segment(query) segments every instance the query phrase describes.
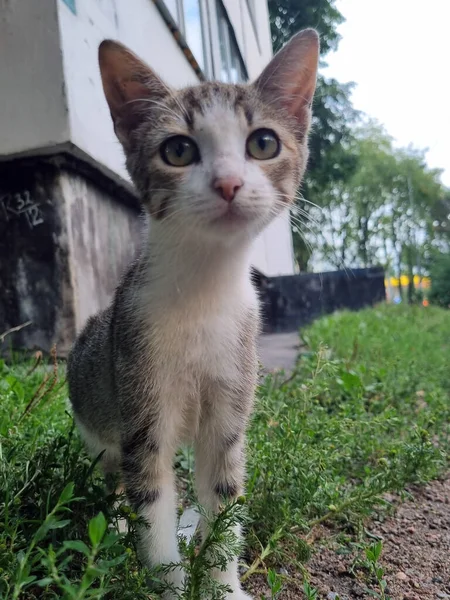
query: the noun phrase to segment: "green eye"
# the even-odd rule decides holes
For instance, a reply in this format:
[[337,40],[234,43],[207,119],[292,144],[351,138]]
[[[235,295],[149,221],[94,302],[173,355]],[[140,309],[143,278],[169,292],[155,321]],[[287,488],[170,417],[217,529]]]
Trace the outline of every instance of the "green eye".
[[281,145],[278,137],[272,130],[266,129],[258,129],[250,135],[247,141],[247,151],[250,156],[258,160],[267,160],[276,157],[279,153]]
[[177,135],[166,140],[162,145],[160,150],[162,159],[169,165],[177,167],[184,167],[198,161],[200,157],[198,148],[195,142],[187,136]]

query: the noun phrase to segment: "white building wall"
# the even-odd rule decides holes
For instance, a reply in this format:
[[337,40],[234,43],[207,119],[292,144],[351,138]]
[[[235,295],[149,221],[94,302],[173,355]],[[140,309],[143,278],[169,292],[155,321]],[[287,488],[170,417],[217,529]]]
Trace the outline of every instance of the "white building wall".
[[[122,149],[114,134],[109,112],[104,98],[97,61],[98,44],[105,38],[116,39],[128,46],[141,57],[172,86],[177,87],[198,82],[198,78],[152,0],[75,0],[76,14],[61,0],[21,0],[4,4],[0,27],[0,156],[53,151],[64,145],[72,151],[80,153],[120,183],[128,184],[129,179],[125,169]],[[250,79],[256,78],[272,55],[267,0],[222,0]],[[253,264],[267,275],[292,274],[294,270],[291,233],[288,219],[282,218],[271,225],[255,244]],[[210,20],[205,44],[211,55],[207,61],[209,74],[217,76],[220,71],[220,48],[218,42],[216,0],[202,0],[202,17]],[[249,4],[254,7],[254,17],[252,21]]]
[[[198,83],[198,78],[183,54],[153,2],[146,0],[76,0],[76,15],[60,0],[58,9],[69,115],[71,141],[95,161],[104,165],[122,178],[128,179],[124,164],[123,151],[114,133],[101,82],[97,59],[98,46],[102,40],[108,38],[118,40],[129,47],[163,76],[167,83],[176,87]],[[134,7],[130,11],[131,1]]]
[[54,147],[69,139],[69,127],[64,85],[64,75],[60,49],[57,4],[58,0],[21,0],[10,2],[0,2],[0,157],[35,151],[45,147]]

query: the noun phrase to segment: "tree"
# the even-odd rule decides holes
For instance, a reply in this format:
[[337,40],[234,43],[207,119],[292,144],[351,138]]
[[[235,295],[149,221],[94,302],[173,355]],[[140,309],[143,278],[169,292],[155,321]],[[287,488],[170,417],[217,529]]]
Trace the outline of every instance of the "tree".
[[313,230],[317,247],[315,259],[335,266],[366,267],[380,264],[399,279],[405,271],[409,277],[408,300],[413,301],[414,294],[413,275],[422,275],[426,268],[426,259],[437,251],[448,251],[450,239],[450,192],[440,183],[440,171],[426,167],[425,152],[413,148],[401,149],[394,148],[390,137],[375,121],[368,121],[357,129],[350,150],[358,163],[352,176],[344,181],[330,185],[326,192],[326,210],[318,211],[314,216],[318,221]]
[[433,303],[446,308],[450,308],[450,253],[437,255],[434,259],[431,269],[431,287],[429,299]]
[[[342,84],[335,80],[319,76],[314,100],[312,129],[309,142],[310,154],[308,169],[301,192],[307,202],[299,201],[300,211],[307,224],[310,203],[324,205],[325,190],[331,185],[350,177],[355,167],[355,157],[347,151],[352,139],[352,124],[356,122],[358,114],[353,107],[350,98],[353,84]],[[321,38],[321,56],[336,48],[340,38],[336,27],[345,20],[335,5],[335,0],[269,0],[269,7],[273,47],[276,52],[297,32],[308,27],[314,27],[319,31]],[[294,227],[294,248],[300,270],[307,270],[308,262],[311,252],[306,241]],[[303,229],[306,225],[298,227]]]
[[336,49],[340,37],[336,30],[337,26],[345,20],[335,5],[335,0],[268,0],[273,48],[276,53],[295,33],[305,28],[312,27],[317,29],[321,37],[321,52],[324,56],[328,51]]

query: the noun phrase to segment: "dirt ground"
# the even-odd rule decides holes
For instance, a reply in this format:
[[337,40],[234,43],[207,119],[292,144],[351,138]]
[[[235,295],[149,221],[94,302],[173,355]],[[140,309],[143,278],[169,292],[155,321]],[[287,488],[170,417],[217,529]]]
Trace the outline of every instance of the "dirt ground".
[[[366,530],[383,541],[383,551],[380,562],[384,569],[387,582],[386,596],[393,600],[435,600],[450,599],[450,477],[444,480],[432,482],[427,487],[410,489],[413,499],[401,503],[394,497],[387,498],[397,506],[394,514],[384,520],[374,520],[366,525]],[[317,600],[362,600],[377,597],[373,591],[378,591],[365,568],[358,565],[358,558],[363,558],[363,552],[353,545],[337,541],[336,532],[322,527],[316,534],[313,546],[314,554],[306,567],[310,575],[310,584],[318,590]],[[289,577],[280,596],[279,600],[301,600],[305,597],[302,591],[301,574],[286,573]],[[257,600],[264,594],[270,599],[269,591],[262,576],[251,583],[248,588]]]

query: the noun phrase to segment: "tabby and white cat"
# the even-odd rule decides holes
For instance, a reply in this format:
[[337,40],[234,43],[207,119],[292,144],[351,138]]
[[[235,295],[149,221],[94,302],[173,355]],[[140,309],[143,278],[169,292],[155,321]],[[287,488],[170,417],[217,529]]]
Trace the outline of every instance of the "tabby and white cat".
[[[249,277],[251,243],[269,222],[292,204],[307,162],[307,140],[319,53],[319,40],[314,29],[297,34],[273,59],[254,84],[236,85],[209,82],[177,91],[168,88],[154,72],[122,44],[105,40],[98,50],[103,85],[117,135],[124,148],[128,168],[150,220],[149,232],[139,256],[126,272],[108,309],[90,318],[74,345],[68,363],[69,390],[76,421],[89,450],[95,455],[105,450],[101,463],[106,474],[119,471],[130,503],[150,525],[140,532],[140,557],[147,566],[179,562],[176,531],[176,498],[172,463],[179,444],[194,443],[198,500],[208,511],[217,511],[222,498],[233,498],[243,493],[245,428],[252,406],[257,375],[256,339],[258,332],[258,301]],[[250,598],[240,587],[237,564],[234,560],[225,571],[212,574],[230,587],[229,600]],[[174,570],[166,576],[172,585],[181,587],[183,574]]]

